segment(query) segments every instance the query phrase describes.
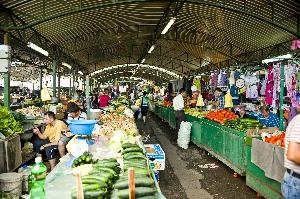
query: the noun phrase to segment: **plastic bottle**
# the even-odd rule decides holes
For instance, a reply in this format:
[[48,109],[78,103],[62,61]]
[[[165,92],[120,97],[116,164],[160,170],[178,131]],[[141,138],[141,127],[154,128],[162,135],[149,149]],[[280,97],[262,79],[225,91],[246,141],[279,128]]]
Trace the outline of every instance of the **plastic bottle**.
[[29,177],[29,183],[31,187],[30,194],[30,199],[45,199],[45,180],[46,176],[47,168],[42,162],[42,158],[40,157],[36,157],[35,160],[35,165],[33,165],[33,167],[31,171],[31,177]]

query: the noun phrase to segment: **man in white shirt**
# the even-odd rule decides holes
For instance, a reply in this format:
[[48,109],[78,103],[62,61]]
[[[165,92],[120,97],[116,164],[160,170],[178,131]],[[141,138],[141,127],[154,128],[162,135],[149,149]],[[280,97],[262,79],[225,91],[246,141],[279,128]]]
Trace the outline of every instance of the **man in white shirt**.
[[286,171],[282,184],[282,192],[285,199],[296,199],[300,198],[300,115],[296,115],[290,122],[286,130],[285,143],[285,154],[284,165],[287,170]]
[[186,97],[187,94],[185,89],[181,88],[179,92],[179,95],[176,96],[173,101],[173,105],[175,114],[176,126],[176,132],[178,133],[179,131],[181,122],[185,120],[184,107],[184,99],[182,98]]

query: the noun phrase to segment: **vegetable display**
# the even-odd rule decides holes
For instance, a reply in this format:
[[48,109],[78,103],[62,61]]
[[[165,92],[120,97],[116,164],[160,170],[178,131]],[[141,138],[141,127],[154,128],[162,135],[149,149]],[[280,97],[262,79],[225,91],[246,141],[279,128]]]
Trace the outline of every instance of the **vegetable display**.
[[83,154],[73,161],[72,168],[85,164],[89,164],[92,163],[92,154],[88,153],[89,152],[84,152]]
[[276,145],[284,148],[285,146],[285,132],[277,131],[276,131],[272,134],[262,134],[262,137],[263,141],[267,142],[268,143]]
[[204,118],[205,116],[208,112],[206,111],[202,111],[196,108],[188,108],[184,110],[186,112],[184,113],[198,118]]
[[214,110],[216,111],[211,111],[206,114],[205,117],[206,118],[215,122],[219,123],[223,125],[226,120],[234,120],[238,118],[238,116],[233,113],[233,112],[225,110]]
[[14,133],[21,133],[23,132],[23,128],[21,123],[15,120],[14,116],[4,107],[1,107],[0,105],[0,133],[4,135],[6,137],[13,134]]
[[238,119],[234,120],[227,120],[224,122],[224,126],[226,126],[230,128],[235,129],[241,132],[244,132],[248,130],[249,129],[258,128],[262,128],[263,126],[258,120],[250,119]]
[[[112,158],[111,159],[107,159],[99,160],[93,163],[93,169],[90,171],[88,175],[82,176],[83,190],[84,194],[84,198],[91,199],[103,199],[110,198],[110,194],[113,188],[113,183],[119,178],[120,170],[121,172],[120,166],[116,159]],[[71,197],[74,199],[78,198],[77,197],[77,192],[76,187],[74,187],[71,192]]]
[[147,164],[147,159],[142,148],[135,144],[128,143],[124,143],[122,146],[123,152],[122,152],[124,164],[123,167],[124,173],[120,178],[115,184],[113,193],[111,197],[113,199],[119,199],[119,198],[123,199],[129,198],[129,193],[128,172],[129,168],[133,168],[135,173],[135,198],[157,198],[157,191],[155,187],[155,183],[150,175]]

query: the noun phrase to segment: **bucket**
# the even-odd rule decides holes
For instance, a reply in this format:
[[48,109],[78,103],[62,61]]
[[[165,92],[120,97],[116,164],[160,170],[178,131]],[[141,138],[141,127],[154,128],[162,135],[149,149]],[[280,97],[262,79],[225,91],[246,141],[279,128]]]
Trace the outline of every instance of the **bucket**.
[[15,173],[13,172],[11,173],[4,173],[0,174],[0,192],[2,192],[6,194],[10,197],[14,198],[18,198],[21,196],[22,192],[22,187],[23,175],[19,173]]
[[98,120],[100,116],[100,115],[102,112],[102,110],[100,109],[90,109],[90,118],[88,119],[93,120]]

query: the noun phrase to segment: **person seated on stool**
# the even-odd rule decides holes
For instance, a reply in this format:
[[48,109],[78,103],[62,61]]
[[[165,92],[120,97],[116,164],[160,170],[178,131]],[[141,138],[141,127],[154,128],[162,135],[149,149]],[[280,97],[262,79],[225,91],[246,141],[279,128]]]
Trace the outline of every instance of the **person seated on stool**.
[[[75,104],[76,105],[73,105],[69,106],[67,111],[69,112],[68,116],[68,120],[87,120],[87,116],[86,113],[82,112],[79,106]],[[74,135],[69,132],[70,131],[65,130],[62,135],[58,143],[58,147],[60,156],[63,157],[66,153],[66,146],[68,142],[72,139]]]
[[55,116],[54,112],[50,111],[44,113],[44,123],[47,125],[45,129],[44,133],[41,133],[39,129],[35,127],[32,132],[38,136],[34,143],[34,149],[40,156],[44,151],[45,153],[45,160],[48,160],[50,164],[51,170],[53,170],[56,164],[56,155],[58,148],[58,143],[61,137],[61,132],[67,129],[67,128],[66,124],[62,121],[56,119]]

